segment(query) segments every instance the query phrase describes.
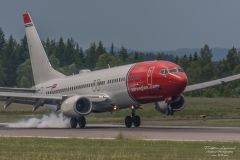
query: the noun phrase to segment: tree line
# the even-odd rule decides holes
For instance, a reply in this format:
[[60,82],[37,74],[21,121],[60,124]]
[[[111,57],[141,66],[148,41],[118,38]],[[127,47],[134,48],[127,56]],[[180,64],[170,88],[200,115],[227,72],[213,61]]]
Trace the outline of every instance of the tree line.
[[[216,62],[212,62],[212,54],[211,50],[207,44],[200,50],[200,53],[186,54],[180,57],[162,53],[155,54],[151,53],[145,53],[134,51],[129,52],[123,45],[118,52],[114,47],[113,42],[108,52],[101,41],[96,44],[95,42],[91,43],[88,49],[84,50],[79,45],[73,38],[69,38],[65,42],[62,36],[59,40],[46,38],[48,39],[41,41],[45,49],[46,53],[53,68],[66,75],[78,74],[81,69],[87,69],[96,70],[128,64],[140,62],[148,60],[167,60],[176,63],[182,67],[186,73],[188,77],[189,84],[195,84],[240,73],[240,53],[234,47],[228,51],[226,58]],[[5,34],[0,27],[0,86],[28,88],[34,85],[33,77],[26,36],[25,36],[18,42],[12,35],[8,38],[5,38]],[[239,97],[240,93],[240,81],[236,81],[226,84],[190,92],[185,95],[192,96],[221,97]]]

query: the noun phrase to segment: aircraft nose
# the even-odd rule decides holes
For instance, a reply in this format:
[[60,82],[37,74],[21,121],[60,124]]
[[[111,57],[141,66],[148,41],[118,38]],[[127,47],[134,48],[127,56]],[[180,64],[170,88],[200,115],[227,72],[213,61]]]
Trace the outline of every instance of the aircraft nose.
[[185,73],[181,73],[181,74],[176,75],[172,77],[172,84],[175,84],[175,94],[176,96],[182,94],[182,93],[185,89],[187,85],[188,81],[187,76],[186,77]]
[[187,76],[184,74],[183,75],[182,74],[178,80],[177,80],[179,84],[185,88],[188,82]]

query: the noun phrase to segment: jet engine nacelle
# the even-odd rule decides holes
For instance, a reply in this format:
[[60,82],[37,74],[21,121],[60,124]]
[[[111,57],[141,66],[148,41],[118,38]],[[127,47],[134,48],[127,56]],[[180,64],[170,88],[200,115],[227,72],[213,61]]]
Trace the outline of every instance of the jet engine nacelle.
[[73,96],[63,101],[63,103],[61,105],[61,110],[63,114],[64,115],[68,117],[80,117],[88,115],[91,112],[92,108],[92,103],[88,98],[81,96],[75,95],[77,96]]
[[[172,102],[170,102],[171,107],[172,107],[174,112],[181,111],[185,106],[185,99],[183,95],[181,94],[180,96],[173,98]],[[165,103],[165,101],[160,101],[162,102],[158,102],[154,103],[155,107],[155,108],[158,112],[165,113],[166,113],[167,107],[168,109],[168,105],[169,104]]]

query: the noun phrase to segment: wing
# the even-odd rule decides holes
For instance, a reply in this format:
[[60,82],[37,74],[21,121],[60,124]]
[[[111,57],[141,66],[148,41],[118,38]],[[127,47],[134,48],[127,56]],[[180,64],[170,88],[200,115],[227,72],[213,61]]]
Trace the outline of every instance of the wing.
[[[7,92],[0,92],[0,101],[5,101],[4,108],[7,108],[11,103],[15,103],[26,104],[34,105],[33,111],[35,111],[38,107],[43,105],[44,104],[50,104],[54,103],[56,104],[60,104],[67,98],[75,95],[77,94],[71,95],[52,94],[48,94],[30,93],[25,93]],[[108,97],[104,95],[81,95],[88,98],[90,99],[90,100],[93,104],[96,103],[107,101],[109,97]]]
[[187,92],[199,89],[206,88],[212,86],[214,86],[220,84],[224,84],[228,82],[240,79],[240,74],[238,74],[236,75],[227,77],[215,80],[202,83],[191,85],[187,86],[185,90],[183,91],[186,92]]
[[34,93],[37,91],[35,89],[31,88],[14,88],[4,87],[0,87],[0,91],[5,91],[3,92],[7,91],[18,92],[23,92]]

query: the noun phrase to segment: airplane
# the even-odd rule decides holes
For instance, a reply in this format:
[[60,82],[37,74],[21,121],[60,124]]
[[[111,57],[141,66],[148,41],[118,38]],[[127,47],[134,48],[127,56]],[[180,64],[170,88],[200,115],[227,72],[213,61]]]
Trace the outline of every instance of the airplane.
[[182,93],[194,90],[199,89],[229,82],[240,78],[240,74],[208,82],[187,86],[188,80],[186,75],[182,68],[176,64],[164,60],[156,61],[148,61],[132,64],[115,67],[96,71],[91,71],[87,69],[81,71],[76,75],[67,76],[55,70],[51,65],[42,44],[29,13],[23,14],[23,16],[33,74],[35,85],[31,88],[16,88],[0,87],[3,92],[0,92],[0,100],[5,101],[4,108],[7,108],[10,104],[15,103],[28,104],[33,105],[33,111],[37,110],[40,106],[56,112],[60,112],[65,116],[69,118],[71,127],[76,128],[78,124],[80,128],[84,128],[86,124],[85,116],[91,113],[96,113],[117,111],[122,109],[131,108],[131,116],[125,116],[125,125],[129,128],[133,125],[138,128],[141,124],[141,120],[135,111],[141,109],[141,105],[149,103],[154,103],[156,110],[167,115],[172,115],[176,112],[184,109],[186,101]]

